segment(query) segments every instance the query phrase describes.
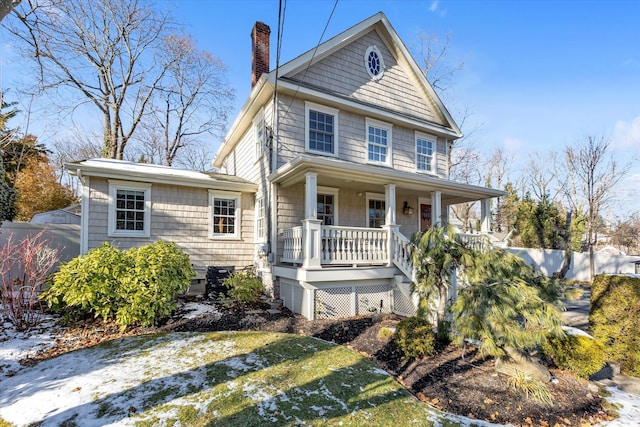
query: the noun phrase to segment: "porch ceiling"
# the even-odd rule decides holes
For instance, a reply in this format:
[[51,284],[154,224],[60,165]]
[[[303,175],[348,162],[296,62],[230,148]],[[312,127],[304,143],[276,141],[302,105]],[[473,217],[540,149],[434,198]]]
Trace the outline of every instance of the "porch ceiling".
[[441,191],[443,204],[449,205],[502,196],[504,192],[499,190],[466,184],[417,173],[406,172],[380,166],[353,163],[338,159],[306,155],[302,155],[282,166],[276,171],[270,175],[269,179],[286,187],[305,181],[305,173],[314,172],[318,174],[318,185],[342,188],[352,188],[364,191],[380,191],[380,187],[389,184],[395,184],[397,189],[415,191],[419,194],[430,193],[436,191]]

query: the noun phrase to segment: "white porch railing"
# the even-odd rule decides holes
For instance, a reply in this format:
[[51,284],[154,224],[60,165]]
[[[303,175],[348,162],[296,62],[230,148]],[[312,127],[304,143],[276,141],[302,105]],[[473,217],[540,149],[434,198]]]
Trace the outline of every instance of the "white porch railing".
[[283,237],[284,239],[284,244],[282,261],[290,263],[302,263],[303,259],[302,240],[303,233],[302,232],[302,226],[298,226],[289,229],[285,229]]
[[486,242],[486,236],[483,234],[459,233],[457,234],[462,240],[464,242],[474,249],[479,250],[483,250],[485,246]]
[[[305,256],[314,256],[305,254],[305,233],[308,237],[310,251],[318,257],[319,263],[315,266],[332,265],[376,265],[393,263],[405,275],[412,280],[416,278],[410,254],[410,240],[395,228],[366,228],[319,225],[319,238],[312,238],[312,233],[301,226],[286,229],[283,234],[284,244],[282,262],[305,265]],[[487,243],[483,234],[461,234],[462,239],[473,247],[482,250]]]
[[387,244],[388,234],[386,230],[375,228],[356,228],[333,226],[321,226],[321,264],[354,264],[361,265],[382,264],[388,262]]
[[395,266],[401,270],[406,276],[412,280],[415,280],[415,273],[410,253],[410,242],[407,237],[395,230],[391,230],[391,235],[392,243],[391,247],[392,253],[392,260]]

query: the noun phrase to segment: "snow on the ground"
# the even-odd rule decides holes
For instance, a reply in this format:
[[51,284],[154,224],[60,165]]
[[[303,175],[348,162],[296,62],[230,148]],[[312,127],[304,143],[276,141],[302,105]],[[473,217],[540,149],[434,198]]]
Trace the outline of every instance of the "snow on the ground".
[[52,348],[56,346],[56,338],[60,331],[60,328],[56,326],[56,320],[52,317],[43,317],[41,323],[29,331],[23,332],[18,332],[11,323],[7,321],[0,316],[0,324],[2,325],[0,331],[0,383],[8,376],[13,375],[23,368],[18,361],[33,356],[39,351],[43,351]]
[[187,319],[191,319],[206,314],[213,319],[212,320],[216,321],[220,319],[222,315],[217,309],[215,305],[211,304],[202,303],[196,302],[187,302],[182,308],[186,313],[182,316]]
[[[246,354],[240,359],[236,353],[233,339],[214,343],[203,338],[204,334],[174,334],[132,337],[115,341],[110,344],[73,352],[25,368],[17,362],[40,351],[55,347],[56,339],[63,339],[62,331],[53,318],[46,318],[42,324],[28,332],[17,332],[9,322],[0,320],[0,414],[0,418],[17,425],[24,425],[45,420],[42,426],[57,425],[74,413],[84,426],[110,425],[117,426],[134,425],[135,418],[109,417],[109,408],[118,412],[146,407],[144,400],[158,390],[174,390],[175,398],[170,401],[172,405],[190,404],[206,408],[206,402],[186,401],[181,395],[187,395],[189,384],[202,384],[204,373],[197,364],[212,351],[220,356],[222,364],[235,371],[242,372],[250,366],[259,367],[263,362],[254,354]],[[624,427],[637,424],[640,414],[640,397],[609,387],[610,396],[606,399],[618,407],[619,418],[602,425],[608,427]],[[256,383],[255,389],[247,390],[253,398],[263,402],[258,406],[268,413],[283,396],[279,390],[268,390]],[[190,303],[183,307],[193,317],[208,313],[218,313],[211,304]],[[478,425],[489,426],[493,424],[442,413],[440,417],[463,426]],[[160,416],[168,417],[175,416],[175,407]],[[233,379],[227,385],[232,387]]]
[[640,424],[640,397],[629,394],[615,387],[606,387],[607,391],[612,394],[606,400],[618,407],[619,418],[609,422],[604,423],[601,425],[608,427],[623,427],[636,426]]

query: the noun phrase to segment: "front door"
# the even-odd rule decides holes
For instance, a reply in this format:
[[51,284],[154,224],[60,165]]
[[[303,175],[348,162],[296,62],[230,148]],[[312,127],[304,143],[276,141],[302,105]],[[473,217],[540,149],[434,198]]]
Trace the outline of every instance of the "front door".
[[431,227],[432,223],[432,216],[431,205],[429,204],[420,204],[420,227],[421,231]]

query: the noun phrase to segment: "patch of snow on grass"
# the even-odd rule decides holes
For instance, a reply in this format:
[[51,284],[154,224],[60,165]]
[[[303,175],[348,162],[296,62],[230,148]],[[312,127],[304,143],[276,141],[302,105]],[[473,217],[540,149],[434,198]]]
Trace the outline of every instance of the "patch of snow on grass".
[[26,358],[35,356],[38,352],[50,349],[56,346],[56,337],[59,333],[60,329],[52,317],[44,317],[41,323],[30,330],[21,332],[17,331],[13,324],[5,320],[0,317],[1,326],[0,333],[0,382],[6,378],[14,375],[23,368],[19,361]]
[[211,304],[207,304],[196,302],[187,302],[182,308],[186,313],[182,316],[186,319],[192,319],[198,317],[202,315],[208,315],[215,321],[219,320],[223,316],[217,309],[215,305]]
[[617,407],[619,418],[603,424],[609,427],[624,427],[638,425],[638,420],[640,420],[640,397],[629,394],[615,387],[607,387],[606,389],[611,395],[605,399],[609,402],[613,404]]

